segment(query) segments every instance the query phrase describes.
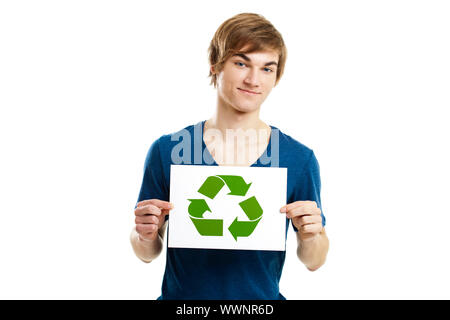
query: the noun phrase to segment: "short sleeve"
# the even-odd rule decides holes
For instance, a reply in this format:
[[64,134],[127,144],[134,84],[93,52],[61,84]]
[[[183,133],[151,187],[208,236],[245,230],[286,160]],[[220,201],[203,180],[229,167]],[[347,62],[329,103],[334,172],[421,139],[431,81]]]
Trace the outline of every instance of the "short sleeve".
[[169,192],[165,182],[162,162],[159,144],[161,139],[157,139],[157,140],[153,142],[149,149],[145,160],[143,177],[139,195],[137,203],[143,200],[152,199],[157,199],[167,201],[169,201]]
[[[292,202],[309,200],[310,201],[315,201],[322,212],[322,225],[325,226],[326,220],[322,209],[320,192],[321,190],[320,167],[318,162],[313,151],[311,151],[311,155],[309,160],[306,165],[301,175],[297,177],[298,181],[294,192],[294,198]],[[297,232],[297,228],[292,224],[294,231]]]

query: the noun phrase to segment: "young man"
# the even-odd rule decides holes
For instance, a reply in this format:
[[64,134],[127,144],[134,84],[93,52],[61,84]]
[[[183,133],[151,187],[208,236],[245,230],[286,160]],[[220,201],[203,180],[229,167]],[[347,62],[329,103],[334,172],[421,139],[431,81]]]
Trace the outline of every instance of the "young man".
[[[165,230],[170,211],[173,207],[169,200],[170,164],[181,164],[257,166],[275,166],[288,168],[287,194],[286,205],[280,208],[280,214],[286,214],[286,236],[290,220],[298,240],[297,255],[310,271],[317,270],[325,261],[329,244],[325,231],[325,218],[321,210],[319,166],[313,151],[275,127],[267,124],[259,119],[261,105],[281,78],[286,60],[286,50],[282,37],[269,21],[257,14],[245,13],[239,14],[224,22],[216,32],[209,49],[211,83],[217,88],[217,104],[215,112],[211,118],[169,135],[163,135],[152,144],[146,158],[143,181],[135,211],[135,227],[131,234],[131,242],[135,253],[142,261],[149,262],[158,256],[162,249]],[[157,299],[285,299],[279,291],[279,283],[285,258],[285,251],[233,250],[167,248],[166,267],[162,287],[162,295]],[[188,146],[201,152],[183,152],[182,156],[176,150],[181,137],[189,137]],[[253,131],[261,133],[258,139],[245,139],[246,134]],[[243,142],[235,145],[234,137]],[[214,132],[214,142],[208,132]],[[232,131],[233,139],[227,138]]]

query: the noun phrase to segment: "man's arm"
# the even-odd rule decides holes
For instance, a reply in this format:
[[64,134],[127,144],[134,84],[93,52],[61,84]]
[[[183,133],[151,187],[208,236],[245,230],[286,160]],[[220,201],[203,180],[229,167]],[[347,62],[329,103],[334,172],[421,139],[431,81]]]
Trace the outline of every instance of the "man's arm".
[[327,236],[324,227],[320,232],[310,237],[303,237],[300,231],[296,232],[298,246],[297,249],[297,255],[300,260],[310,271],[314,271],[320,268],[325,262],[329,247],[329,240]]
[[298,244],[297,251],[297,255],[300,259],[310,271],[314,271],[324,264],[328,251],[329,245],[329,241],[322,223],[321,209],[317,205],[316,201],[297,201],[284,206],[279,211],[286,214],[286,217],[292,219],[292,223],[297,230],[297,238]]
[[162,227],[158,229],[158,235],[155,240],[149,240],[145,239],[145,240],[140,237],[138,232],[137,232],[135,226],[133,229],[130,236],[130,240],[134,251],[137,257],[143,261],[149,263],[158,257],[162,250],[167,221],[162,225]]

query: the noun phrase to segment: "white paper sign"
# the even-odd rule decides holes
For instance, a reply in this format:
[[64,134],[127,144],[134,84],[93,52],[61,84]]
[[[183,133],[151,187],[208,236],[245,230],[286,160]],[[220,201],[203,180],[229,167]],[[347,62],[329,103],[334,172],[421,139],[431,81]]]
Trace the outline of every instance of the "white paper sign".
[[180,248],[238,249],[247,250],[266,250],[285,251],[286,215],[279,212],[280,208],[286,204],[287,168],[263,167],[213,166],[183,165],[171,165],[170,194],[170,201],[175,205],[169,216],[168,246]]

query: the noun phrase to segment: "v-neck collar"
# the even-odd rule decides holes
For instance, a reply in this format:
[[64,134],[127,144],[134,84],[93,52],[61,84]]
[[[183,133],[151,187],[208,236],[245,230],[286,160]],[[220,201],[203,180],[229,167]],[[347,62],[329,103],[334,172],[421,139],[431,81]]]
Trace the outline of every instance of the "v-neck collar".
[[[272,125],[268,125],[271,127],[271,130],[268,143],[264,151],[263,152],[253,164],[249,166],[242,166],[245,167],[253,167],[257,166],[258,162],[260,162],[261,157],[265,154],[267,154],[271,151],[270,148],[272,139],[272,135],[274,128]],[[201,124],[201,128],[202,128],[201,132],[202,148],[213,161],[212,165],[219,166],[209,151],[203,138],[204,127],[206,120],[203,120]]]

